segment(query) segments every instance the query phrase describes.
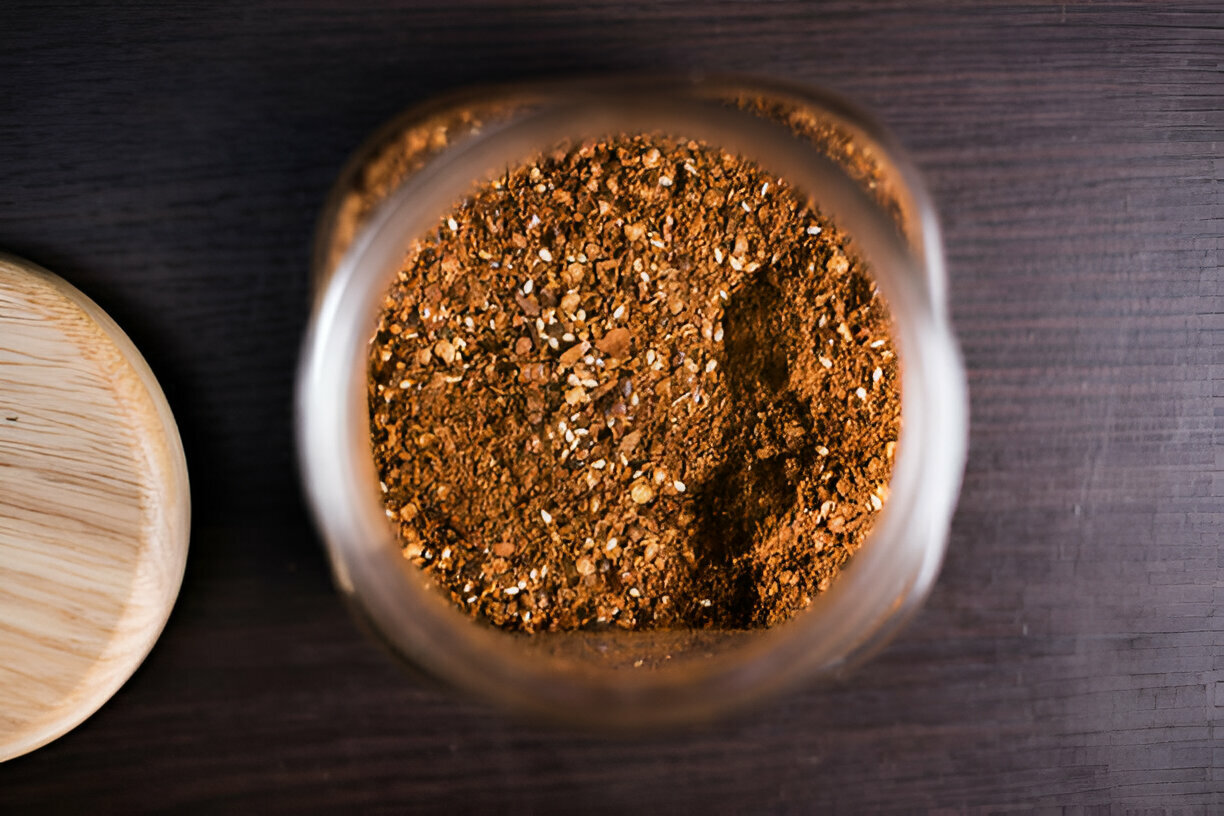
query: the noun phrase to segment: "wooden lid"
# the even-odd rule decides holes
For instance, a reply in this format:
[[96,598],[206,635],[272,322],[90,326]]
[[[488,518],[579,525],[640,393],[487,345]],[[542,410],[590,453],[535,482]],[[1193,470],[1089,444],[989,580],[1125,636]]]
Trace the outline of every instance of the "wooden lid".
[[129,339],[97,305],[57,276],[19,259],[0,253],[0,761],[22,755],[64,734],[96,711],[128,679],[147,654],[163,628],[182,582],[189,534],[189,493],[184,453],[170,409],[150,369]]

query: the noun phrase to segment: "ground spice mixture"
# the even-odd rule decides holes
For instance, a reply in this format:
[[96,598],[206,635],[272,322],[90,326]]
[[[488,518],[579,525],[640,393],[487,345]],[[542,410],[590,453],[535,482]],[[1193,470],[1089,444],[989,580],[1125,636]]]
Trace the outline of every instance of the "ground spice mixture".
[[388,516],[396,523],[404,552],[468,613],[508,629],[561,631],[609,625],[627,629],[759,627],[779,623],[809,604],[859,546],[885,500],[899,424],[899,384],[886,307],[843,236],[796,192],[749,161],[688,141],[642,135],[557,151],[512,171],[469,197],[413,248],[390,292],[371,349],[369,379],[370,428]]

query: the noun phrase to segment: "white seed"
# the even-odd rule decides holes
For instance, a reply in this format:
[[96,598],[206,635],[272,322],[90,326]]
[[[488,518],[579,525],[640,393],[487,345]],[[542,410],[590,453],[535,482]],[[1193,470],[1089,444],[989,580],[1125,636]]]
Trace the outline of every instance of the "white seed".
[[554,259],[551,253],[547,248],[541,248],[538,253],[540,259],[546,262],[550,262]]
[[542,520],[547,524],[551,524],[553,520],[553,516],[545,510],[541,510],[540,513]]
[[533,291],[534,285],[534,280],[529,277],[523,285],[522,289],[525,294],[529,294]]
[[714,359],[710,359],[707,363],[705,367],[705,372],[710,373],[714,371],[717,367],[717,361]]
[[858,398],[865,401],[867,398],[867,392],[864,388],[860,387],[856,389],[855,393]]
[[806,230],[806,234],[812,236],[819,235],[822,230],[820,226],[816,225],[810,225]]
[[676,479],[673,483],[673,486],[677,492],[682,493],[686,491],[686,486],[684,482]]
[[518,594],[520,591],[519,587],[515,586],[511,586],[504,589],[505,594],[513,596]]
[[819,361],[823,367],[827,369],[831,368],[833,364],[831,359],[822,356],[819,357]]
[[639,590],[635,587],[629,590],[628,594],[634,598],[639,598],[640,594]]
[[666,187],[670,187],[673,182],[670,177],[665,175],[661,175],[658,182],[660,186]]
[[872,376],[873,383],[878,383],[882,379],[883,373],[881,368],[878,367],[874,369]]
[[882,507],[882,501],[879,496],[875,494],[870,494],[870,500],[871,504],[874,510],[879,511]]
[[452,232],[457,232],[459,227],[457,221],[453,217],[447,218],[447,224],[449,228]]

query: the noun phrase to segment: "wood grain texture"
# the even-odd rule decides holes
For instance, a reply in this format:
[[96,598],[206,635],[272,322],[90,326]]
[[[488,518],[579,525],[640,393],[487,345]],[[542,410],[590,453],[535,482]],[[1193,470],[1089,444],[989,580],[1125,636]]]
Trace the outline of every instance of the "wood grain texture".
[[[248,4],[87,6],[5,4],[0,11],[0,245],[51,266],[98,300],[133,336],[158,374],[180,422],[195,484],[193,554],[179,603],[158,648],[110,704],[66,738],[0,768],[0,811],[209,811],[724,812],[1203,814],[1224,812],[1224,433],[1224,274],[1224,14],[1210,4],[1102,3],[612,2],[345,4],[285,0]],[[739,720],[694,731],[617,742],[514,723],[407,678],[355,630],[329,583],[318,540],[303,520],[290,441],[290,387],[306,310],[310,237],[318,209],[347,152],[393,112],[453,86],[521,76],[632,69],[745,71],[827,84],[873,109],[910,149],[930,182],[945,223],[953,313],[969,371],[973,415],[968,470],[945,568],[930,602],[902,637],[843,688],[803,690]]]
[[99,708],[139,665],[164,627],[182,580],[188,540],[189,493],[182,450],[172,417],[156,382],[133,345],[99,308],[62,280],[10,256],[0,255],[0,760],[21,755],[65,733]]

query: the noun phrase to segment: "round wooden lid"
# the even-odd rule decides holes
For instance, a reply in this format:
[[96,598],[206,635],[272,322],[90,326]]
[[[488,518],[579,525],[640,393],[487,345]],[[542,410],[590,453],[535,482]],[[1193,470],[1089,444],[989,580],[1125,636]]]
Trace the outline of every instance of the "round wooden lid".
[[96,711],[134,672],[162,631],[182,581],[189,535],[189,497],[186,464],[175,421],[153,374],[131,341],[95,303],[58,277],[16,257],[0,254],[0,761],[22,755],[64,734]]

